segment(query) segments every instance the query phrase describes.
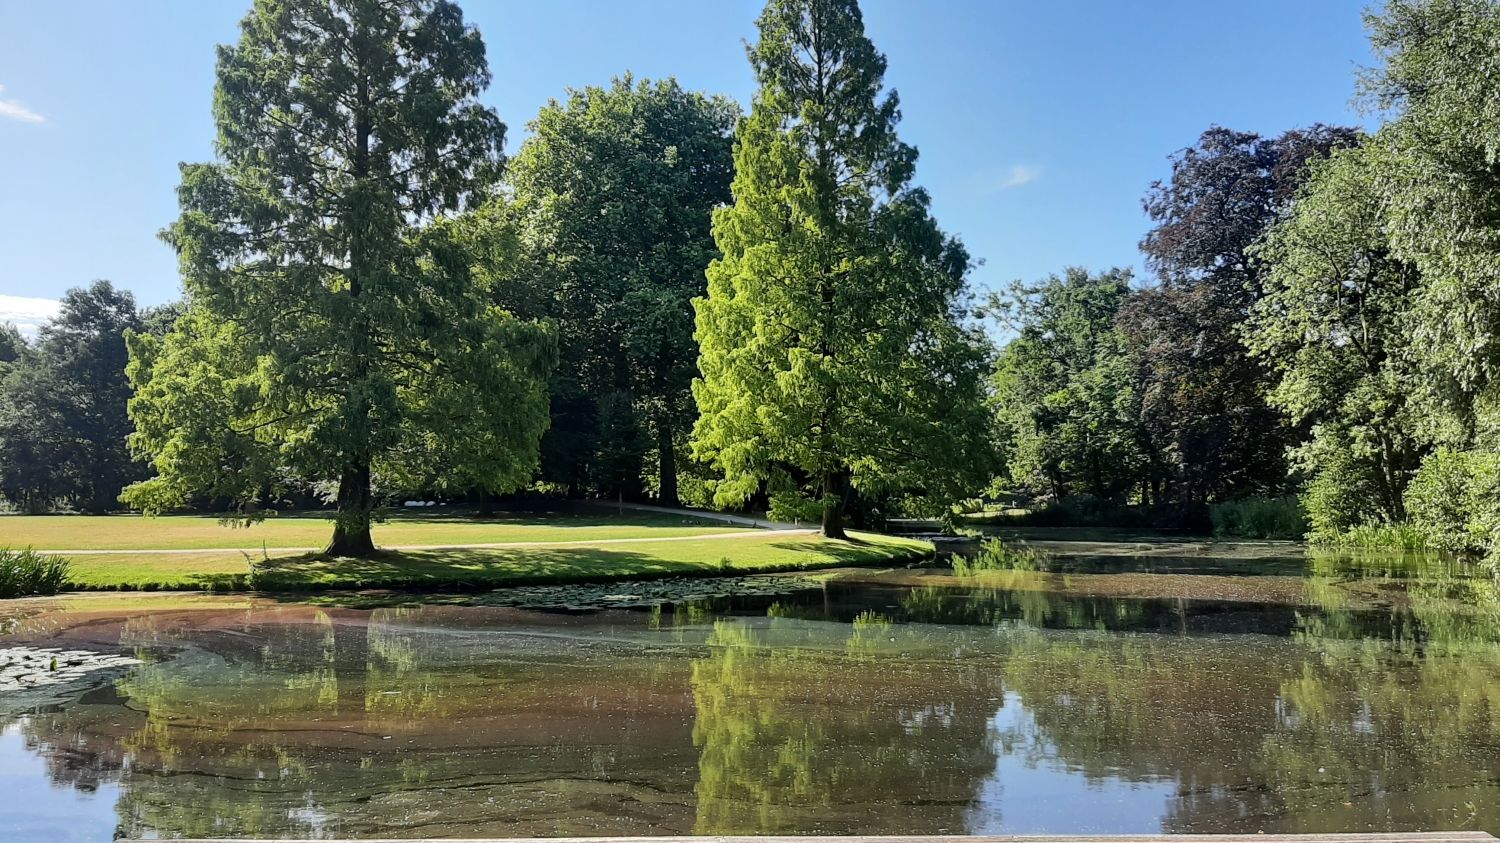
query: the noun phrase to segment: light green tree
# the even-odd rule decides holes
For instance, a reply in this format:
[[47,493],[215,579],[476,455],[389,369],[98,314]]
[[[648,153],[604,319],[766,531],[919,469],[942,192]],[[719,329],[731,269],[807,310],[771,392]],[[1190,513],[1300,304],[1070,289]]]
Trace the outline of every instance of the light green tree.
[[715,496],[721,505],[739,504],[776,474],[790,479],[821,502],[823,534],[844,537],[844,509],[853,490],[920,489],[930,494],[950,492],[987,473],[987,421],[982,399],[986,354],[982,338],[963,319],[969,254],[935,225],[926,192],[910,186],[917,152],[896,137],[899,109],[895,93],[882,93],[885,60],[866,36],[855,0],[771,0],[758,20],[759,41],[747,50],[759,85],[750,113],[736,131],[734,204],[715,213],[712,231],[722,256],[708,268],[709,294],[696,301],[701,376],[692,387],[701,415],[694,431],[694,452],[723,471]]
[[181,217],[163,236],[178,251],[190,307],[165,338],[132,337],[134,448],[151,459],[159,475],[126,491],[129,503],[158,512],[199,496],[232,501],[241,513],[251,513],[264,496],[294,483],[336,482],[338,512],[329,554],[369,555],[374,482],[504,490],[529,480],[546,420],[545,379],[556,351],[546,330],[514,318],[493,303],[486,272],[477,272],[471,221],[452,216],[485,195],[497,175],[505,126],[477,98],[490,79],[482,40],[454,3],[440,0],[257,0],[235,45],[219,48],[214,108],[219,162],[182,166]]
[[1389,164],[1383,147],[1369,143],[1339,150],[1310,165],[1310,175],[1290,214],[1274,226],[1255,253],[1265,266],[1262,298],[1254,306],[1242,333],[1249,348],[1280,377],[1269,398],[1294,424],[1310,428],[1312,437],[1295,451],[1309,479],[1307,502],[1315,533],[1330,535],[1363,522],[1405,520],[1404,493],[1427,447],[1423,440],[1422,382],[1412,357],[1409,305],[1420,279],[1412,264],[1393,257],[1387,245],[1379,173]]

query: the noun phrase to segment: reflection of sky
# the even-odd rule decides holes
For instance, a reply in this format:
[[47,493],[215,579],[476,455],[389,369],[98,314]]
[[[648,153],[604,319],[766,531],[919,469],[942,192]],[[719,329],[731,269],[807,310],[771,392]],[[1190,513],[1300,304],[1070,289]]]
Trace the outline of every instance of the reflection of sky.
[[996,771],[983,782],[967,820],[969,834],[1077,834],[1088,833],[1139,834],[1162,833],[1162,822],[1177,791],[1176,783],[1168,780],[1130,781],[1112,776],[1088,778],[1057,756],[1056,747],[1044,737],[1018,695],[1007,693],[990,726],[997,753]]
[[99,841],[99,829],[114,829],[117,824],[115,807],[120,795],[119,784],[104,782],[91,794],[67,785],[54,786],[49,778],[44,757],[25,750],[25,740],[17,723],[0,732],[0,793],[4,793],[5,815],[0,828],[0,841]]

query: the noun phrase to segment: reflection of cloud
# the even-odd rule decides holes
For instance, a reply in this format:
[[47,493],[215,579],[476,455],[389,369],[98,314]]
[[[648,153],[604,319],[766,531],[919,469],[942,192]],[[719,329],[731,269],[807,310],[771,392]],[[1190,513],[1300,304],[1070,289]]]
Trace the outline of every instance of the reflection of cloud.
[[0,294],[0,323],[14,323],[23,335],[35,336],[40,326],[57,315],[60,309],[60,301],[53,299],[17,296]]
[[1018,187],[1037,180],[1041,174],[1040,168],[1026,165],[1015,165],[1010,170],[1007,176],[998,184],[998,189],[1003,190]]
[[[41,123],[46,120],[43,116],[29,109],[17,101],[0,98],[0,116],[28,123]],[[0,86],[0,93],[4,92],[4,86]]]

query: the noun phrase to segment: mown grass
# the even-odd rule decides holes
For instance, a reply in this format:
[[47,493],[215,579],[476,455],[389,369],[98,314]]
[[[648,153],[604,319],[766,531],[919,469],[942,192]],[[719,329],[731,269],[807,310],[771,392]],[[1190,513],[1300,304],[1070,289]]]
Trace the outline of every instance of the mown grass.
[[[322,514],[275,516],[248,527],[226,526],[213,516],[0,516],[0,545],[57,550],[91,550],[240,548],[250,553],[265,548],[322,548],[332,532],[331,522]],[[433,513],[411,514],[399,513],[372,528],[376,544],[384,546],[481,544],[486,543],[561,541],[700,535],[748,529],[710,520],[625,511],[615,512],[502,514],[486,517]]]
[[74,557],[70,583],[74,588],[163,590],[180,589],[293,591],[353,588],[393,588],[419,590],[459,589],[699,575],[705,576],[804,570],[845,565],[903,563],[931,556],[933,546],[923,541],[871,534],[854,534],[854,542],[835,541],[816,536],[767,531],[741,537],[635,542],[627,544],[383,552],[372,559],[333,558],[312,554],[266,559],[249,554],[93,555]]

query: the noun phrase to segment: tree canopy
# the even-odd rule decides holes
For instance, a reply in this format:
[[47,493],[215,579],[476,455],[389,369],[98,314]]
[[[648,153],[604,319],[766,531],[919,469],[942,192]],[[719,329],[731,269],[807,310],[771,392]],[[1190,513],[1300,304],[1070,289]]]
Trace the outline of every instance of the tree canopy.
[[87,287],[70,289],[64,296],[57,316],[43,326],[34,345],[28,346],[13,327],[0,332],[0,493],[27,511],[42,511],[51,506],[66,505],[91,512],[104,512],[116,507],[121,489],[144,474],[125,446],[132,427],[125,411],[131,388],[125,376],[127,332],[142,330],[143,321],[132,295],[101,279]]
[[606,86],[573,90],[565,102],[546,105],[530,126],[532,133],[511,164],[508,178],[524,254],[519,265],[536,287],[540,311],[557,324],[563,359],[551,382],[554,429],[544,443],[543,478],[582,491],[612,496],[639,493],[643,464],[651,457],[656,464],[654,488],[660,503],[677,505],[677,454],[696,415],[689,388],[697,369],[691,300],[706,291],[705,269],[717,253],[710,231],[712,209],[728,202],[733,168],[731,136],[739,108],[732,100],[685,91],[675,80],[637,80],[627,75]]

